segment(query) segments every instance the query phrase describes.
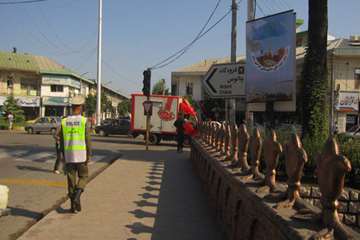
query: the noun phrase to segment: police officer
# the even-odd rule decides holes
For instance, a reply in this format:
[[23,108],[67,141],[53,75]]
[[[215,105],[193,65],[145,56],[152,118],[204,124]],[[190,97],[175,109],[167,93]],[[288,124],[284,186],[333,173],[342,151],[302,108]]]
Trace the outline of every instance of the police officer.
[[81,115],[82,113],[82,106],[86,100],[81,96],[76,96],[71,99],[72,109],[72,114],[66,118],[62,119],[59,134],[60,142],[64,157],[65,163],[65,167],[68,183],[68,195],[71,201],[71,211],[74,213],[81,211],[80,197],[84,189],[88,179],[88,164],[91,154],[91,143],[87,119]]

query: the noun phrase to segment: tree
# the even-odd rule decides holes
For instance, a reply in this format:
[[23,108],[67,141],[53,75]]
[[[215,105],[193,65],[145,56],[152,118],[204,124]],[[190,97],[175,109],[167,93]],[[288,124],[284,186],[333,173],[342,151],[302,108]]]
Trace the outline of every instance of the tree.
[[117,109],[120,116],[127,116],[130,111],[131,107],[131,103],[129,99],[126,99],[124,100],[118,104]]
[[17,123],[21,123],[25,121],[24,111],[22,110],[20,106],[17,105],[17,101],[13,96],[9,96],[6,100],[4,104],[4,110],[8,115],[8,113],[12,113],[14,116],[14,122]]
[[316,1],[310,0],[308,2],[309,7],[308,36],[308,46],[305,57],[302,75],[303,82],[302,91],[303,95],[301,104],[302,106],[302,110],[301,114],[302,118],[303,136],[312,142],[321,143],[328,137],[328,113],[329,107],[327,103],[328,84],[327,77],[327,39],[328,25],[327,0]]
[[104,94],[102,94],[101,99],[101,104],[102,112],[108,113],[112,113],[110,114],[114,115],[114,107],[112,105],[112,101]]
[[90,117],[94,115],[96,112],[96,96],[95,96],[91,94],[90,94],[86,97],[85,102],[85,109],[86,115]]
[[169,88],[166,87],[166,84],[165,79],[159,79],[161,80],[157,81],[153,87],[152,92],[152,94],[167,95],[171,94],[170,93]]

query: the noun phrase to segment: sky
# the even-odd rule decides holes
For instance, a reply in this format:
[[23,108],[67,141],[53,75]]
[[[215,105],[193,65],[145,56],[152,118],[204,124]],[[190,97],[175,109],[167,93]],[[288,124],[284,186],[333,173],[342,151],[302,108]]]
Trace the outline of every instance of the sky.
[[[136,92],[140,92],[142,87],[143,70],[156,64],[181,49],[195,38],[219,0],[103,0],[103,56],[102,67],[103,83],[115,90],[127,95]],[[3,5],[2,2],[15,1],[20,0],[0,0],[0,21],[1,30],[0,51],[11,51],[15,46],[17,51],[46,56],[88,78],[96,79],[97,52],[98,0],[50,0],[29,4]],[[195,43],[181,58],[166,67],[154,70],[152,74],[152,84],[163,77],[170,88],[172,71],[207,59],[230,56],[231,14]],[[339,38],[360,34],[359,24],[360,18],[360,0],[328,0],[329,13],[329,34]],[[257,0],[257,6],[256,17],[261,17],[292,9],[297,13],[297,18],[304,19],[305,23],[301,28],[306,31],[308,18],[308,0]],[[247,0],[240,0],[238,14],[237,55],[245,55],[245,25],[247,13]],[[210,27],[229,10],[232,0],[222,0],[209,25]]]

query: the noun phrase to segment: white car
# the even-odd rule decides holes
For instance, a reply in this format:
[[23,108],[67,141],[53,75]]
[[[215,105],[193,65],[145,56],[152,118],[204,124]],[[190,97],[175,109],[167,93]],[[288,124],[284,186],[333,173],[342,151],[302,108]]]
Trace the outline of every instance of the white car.
[[359,125],[355,125],[357,126],[354,126],[348,130],[345,134],[347,136],[356,137],[360,137],[360,127]]

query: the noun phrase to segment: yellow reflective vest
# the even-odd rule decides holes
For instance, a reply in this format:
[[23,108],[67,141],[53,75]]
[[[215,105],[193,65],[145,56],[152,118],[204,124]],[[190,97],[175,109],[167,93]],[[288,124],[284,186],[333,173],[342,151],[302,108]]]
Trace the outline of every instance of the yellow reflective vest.
[[62,119],[61,124],[63,137],[64,147],[64,154],[65,162],[70,163],[81,163],[86,161],[87,157],[86,134],[86,125],[87,119],[78,114],[77,116],[70,116]]

